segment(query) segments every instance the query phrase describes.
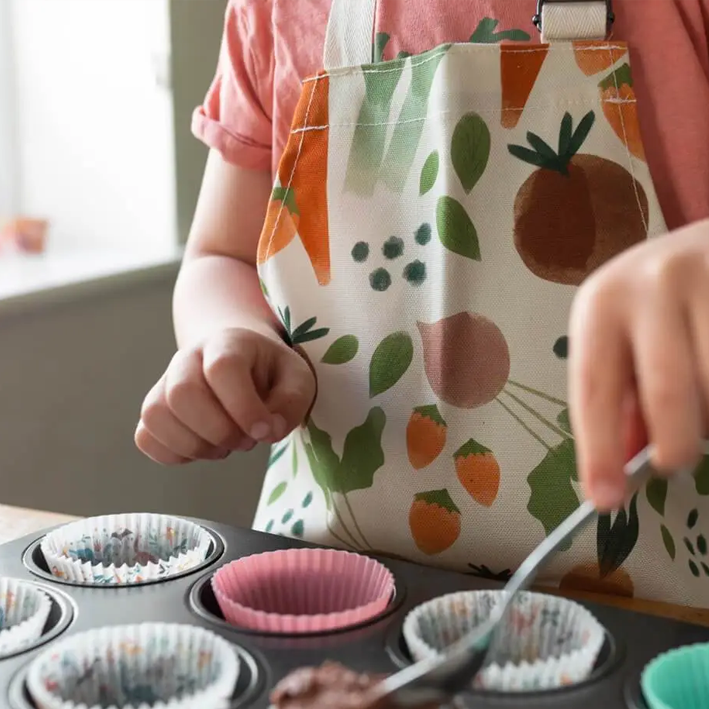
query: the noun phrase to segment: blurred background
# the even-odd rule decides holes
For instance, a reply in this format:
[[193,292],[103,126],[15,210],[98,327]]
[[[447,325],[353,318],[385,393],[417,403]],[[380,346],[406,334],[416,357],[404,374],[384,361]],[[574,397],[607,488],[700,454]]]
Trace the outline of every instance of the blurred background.
[[0,0],[0,399],[0,503],[80,515],[120,511],[166,511],[244,525],[251,522],[268,454],[264,448],[220,463],[199,464],[168,470],[153,464],[136,451],[132,438],[143,396],[161,374],[174,350],[170,307],[171,293],[199,187],[207,150],[190,135],[190,116],[211,83],[219,50],[226,0]]

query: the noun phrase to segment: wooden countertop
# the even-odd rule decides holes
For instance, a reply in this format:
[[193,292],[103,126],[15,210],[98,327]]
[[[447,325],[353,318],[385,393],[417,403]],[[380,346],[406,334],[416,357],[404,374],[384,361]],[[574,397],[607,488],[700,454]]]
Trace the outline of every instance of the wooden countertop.
[[[577,600],[599,603],[658,616],[676,619],[709,627],[709,609],[698,609],[664,603],[578,592],[570,596]],[[48,527],[73,521],[77,519],[73,516],[43,511],[0,505],[0,544],[5,543]],[[544,592],[556,594],[558,590],[543,588]]]

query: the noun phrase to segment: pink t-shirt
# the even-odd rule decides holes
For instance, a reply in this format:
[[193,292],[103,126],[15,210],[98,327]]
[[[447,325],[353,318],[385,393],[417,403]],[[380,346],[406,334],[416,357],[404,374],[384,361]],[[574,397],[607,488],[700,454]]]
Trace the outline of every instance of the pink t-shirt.
[[[704,0],[615,0],[616,22],[613,36],[630,43],[635,87],[648,159],[666,219],[671,229],[709,216],[709,4]],[[203,105],[195,113],[193,127],[196,136],[222,153],[225,159],[245,168],[275,171],[287,140],[303,79],[316,73],[322,66],[323,47],[331,0],[230,0],[226,16],[224,39],[217,74]],[[485,32],[491,23],[480,22],[488,17],[500,20],[494,32],[522,31],[537,43],[540,36],[531,22],[536,0],[379,0],[376,32],[391,35],[383,58],[391,59],[401,51],[416,54],[447,42],[468,42],[476,32]],[[516,39],[524,37],[517,32],[508,36]]]

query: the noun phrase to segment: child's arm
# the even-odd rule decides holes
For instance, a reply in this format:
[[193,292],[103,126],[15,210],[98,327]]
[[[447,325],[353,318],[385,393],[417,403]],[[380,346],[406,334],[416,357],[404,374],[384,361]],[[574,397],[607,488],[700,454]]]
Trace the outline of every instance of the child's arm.
[[249,450],[258,441],[276,442],[302,423],[315,395],[315,378],[305,361],[284,343],[279,334],[279,326],[261,292],[255,265],[258,241],[271,188],[269,173],[245,170],[229,164],[216,152],[211,152],[188,246],[174,296],[174,317],[179,348],[163,375],[146,397],[135,437],[137,446],[152,459],[163,464],[177,464],[196,459],[220,459],[234,450]]
[[225,161],[218,152],[211,150],[183,264],[174,292],[174,319],[178,346],[185,347],[203,340],[226,328],[246,328],[279,340],[279,325],[261,292],[255,264],[258,242],[272,185],[271,173],[241,169]]

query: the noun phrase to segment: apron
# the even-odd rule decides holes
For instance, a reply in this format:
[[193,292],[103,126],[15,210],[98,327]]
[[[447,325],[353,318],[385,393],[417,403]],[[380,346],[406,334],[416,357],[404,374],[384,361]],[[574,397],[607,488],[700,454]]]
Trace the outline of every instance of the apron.
[[[376,0],[333,0],[326,41],[324,71],[305,82],[272,196],[257,256],[263,292],[283,324],[290,344],[308,361],[318,380],[318,395],[307,422],[273,450],[255,522],[259,530],[366,553],[379,553],[504,581],[541,540],[581,503],[567,402],[568,315],[577,287],[590,273],[622,251],[667,230],[644,155],[627,45],[607,39],[606,2],[548,2],[542,5],[542,44],[452,44],[418,55],[380,61],[386,35],[375,34]],[[621,512],[604,516],[555,556],[538,580],[556,586],[706,606],[709,572],[707,550],[709,469],[702,465],[694,480],[652,481]]]

